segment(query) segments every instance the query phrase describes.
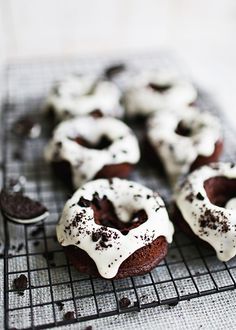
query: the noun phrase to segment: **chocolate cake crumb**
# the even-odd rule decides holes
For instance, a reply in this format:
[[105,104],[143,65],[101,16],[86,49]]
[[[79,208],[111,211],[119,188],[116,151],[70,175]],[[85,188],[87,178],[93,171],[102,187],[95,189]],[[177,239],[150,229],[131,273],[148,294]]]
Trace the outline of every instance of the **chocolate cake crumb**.
[[93,199],[92,202],[95,206],[97,209],[101,209],[100,203],[100,199],[98,194],[96,191],[93,195]]
[[53,262],[54,258],[54,253],[52,252],[45,252],[42,254],[43,256],[48,262],[51,267],[55,267],[56,266],[54,260]]
[[18,253],[23,249],[24,245],[23,243],[19,243],[19,244],[16,251]]
[[62,311],[64,307],[64,304],[61,302],[56,302],[56,304],[58,307],[59,311]]
[[26,290],[27,288],[27,281],[28,281],[27,277],[23,274],[20,275],[20,276],[14,279],[13,283],[13,287],[16,291],[17,290],[19,295],[24,295],[25,288]]
[[59,142],[56,142],[56,146],[59,148],[63,147],[62,146],[62,142],[61,141],[57,141]]
[[198,200],[204,200],[204,197],[199,191],[196,196]]
[[103,114],[101,110],[100,109],[96,109],[92,111],[88,114],[90,115],[94,118],[99,118],[103,117]]
[[123,308],[127,308],[131,303],[130,299],[127,297],[122,297],[119,301],[119,305],[121,309]]
[[185,199],[191,203],[193,202],[194,198],[194,196],[192,192],[190,194],[185,197]]
[[125,66],[122,62],[121,64],[113,65],[105,69],[104,74],[106,78],[111,79],[116,75],[120,73],[125,70]]
[[33,237],[37,236],[44,231],[44,230],[43,226],[36,226],[38,227],[31,232],[31,236]]
[[223,217],[223,212],[219,211],[215,211],[214,214],[211,210],[207,209],[200,215],[199,219],[199,223],[203,233],[205,233],[204,228],[207,228],[215,230],[217,229],[223,233],[227,233],[229,230],[230,229],[228,224],[227,222],[227,218],[225,217]]
[[13,124],[13,128],[12,129],[15,134],[21,137],[36,138],[40,135],[41,129],[40,125],[34,121],[34,119],[27,115],[21,117]]
[[88,200],[83,197],[82,196],[77,204],[82,207],[89,207],[91,203],[92,202]]
[[101,237],[101,233],[98,231],[94,232],[92,234],[92,240],[93,242],[97,242],[100,238]]
[[85,330],[92,330],[92,326],[90,325],[86,327]]
[[148,84],[148,87],[155,91],[160,92],[158,93],[163,93],[167,91],[169,88],[170,90],[171,85],[167,84],[163,85],[156,84],[151,82],[151,83]]
[[69,311],[64,314],[64,319],[67,320],[71,320],[75,319],[74,311]]
[[177,306],[179,302],[177,301],[178,302],[169,303],[168,305],[169,307],[173,307]]
[[12,155],[12,156],[14,160],[19,160],[17,161],[23,160],[23,151],[21,150],[22,151],[15,150]]

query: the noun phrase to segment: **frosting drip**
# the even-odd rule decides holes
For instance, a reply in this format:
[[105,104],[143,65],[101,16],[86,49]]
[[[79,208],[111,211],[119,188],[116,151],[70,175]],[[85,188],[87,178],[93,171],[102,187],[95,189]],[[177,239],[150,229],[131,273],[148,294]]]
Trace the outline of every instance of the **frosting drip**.
[[[173,226],[169,219],[164,203],[160,196],[149,189],[135,182],[115,178],[111,180],[101,179],[90,182],[84,185],[81,189],[77,190],[70,200],[66,203],[59,223],[57,227],[57,234],[58,240],[63,246],[74,245],[87,252],[89,256],[93,259],[101,276],[105,278],[111,278],[115,277],[122,262],[138,249],[150,243],[160,236],[164,236],[169,244],[171,243],[174,230]],[[101,198],[105,196],[113,204],[115,212],[120,221],[127,223],[134,213],[142,209],[147,213],[147,220],[138,227],[131,229],[125,236],[117,229],[96,224],[94,218],[94,212],[91,206],[81,206],[80,199],[82,197],[88,201],[93,200],[94,192]],[[101,242],[92,240],[94,233],[102,232],[108,239],[105,245],[101,247]]]
[[[157,154],[161,159],[171,183],[174,184],[180,175],[188,173],[192,164],[198,156],[209,156],[213,154],[216,142],[222,139],[222,134],[220,124],[217,118],[206,112],[202,113],[197,108],[189,107],[182,107],[182,113],[178,113],[164,110],[152,116],[148,122],[148,132],[147,134],[150,142]],[[182,131],[181,134],[177,132],[177,128]],[[181,129],[179,124],[179,123],[181,123]]]
[[[95,177],[96,174],[106,165],[128,163],[135,164],[139,161],[140,155],[139,147],[137,139],[129,127],[119,120],[111,117],[94,118],[90,116],[71,119],[63,122],[55,129],[52,140],[51,140],[45,150],[45,159],[50,162],[63,160],[68,161],[71,165],[74,186],[78,187],[85,182]],[[106,148],[101,150],[91,149],[77,143],[74,139],[79,136],[82,137],[92,145],[96,145],[103,136],[106,136],[112,143]]]
[[121,95],[121,92],[115,84],[109,81],[103,80],[98,80],[96,76],[80,76],[72,75],[58,83],[53,87],[46,101],[46,108],[52,106],[58,119],[61,120],[68,119],[69,117],[82,116],[88,114],[93,111],[99,109],[104,115],[108,115],[116,117],[122,117],[123,111],[119,103]]
[[162,109],[171,108],[177,111],[182,106],[192,103],[197,98],[197,93],[192,84],[187,81],[180,78],[175,74],[170,72],[166,72],[146,72],[134,78],[132,83],[126,90],[124,98],[126,107],[126,111],[128,116],[144,115],[145,116],[151,113],[159,111]]
[[[216,163],[211,166],[205,166],[191,173],[185,181],[183,186],[177,190],[175,197],[176,203],[184,219],[189,225],[194,233],[202,239],[209,243],[215,250],[218,258],[222,261],[227,261],[236,255],[236,198],[231,198],[226,204],[224,208],[211,203],[204,187],[204,182],[210,178],[221,177],[229,179],[236,179],[236,165],[229,163]],[[235,195],[236,193],[236,186],[235,188]]]

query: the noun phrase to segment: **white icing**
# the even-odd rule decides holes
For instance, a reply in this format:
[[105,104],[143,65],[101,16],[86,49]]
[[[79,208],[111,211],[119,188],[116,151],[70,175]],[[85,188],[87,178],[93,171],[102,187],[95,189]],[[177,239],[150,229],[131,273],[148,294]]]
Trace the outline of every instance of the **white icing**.
[[[198,156],[209,156],[213,154],[216,142],[222,139],[222,134],[220,124],[217,118],[206,112],[202,113],[197,108],[189,107],[183,107],[182,112],[162,111],[152,116],[148,121],[148,130],[147,134],[151,144],[163,163],[170,182],[174,184],[180,175],[188,173],[192,164]],[[175,131],[180,121],[184,123],[187,127],[191,129],[192,133],[189,137],[179,135]]]
[[12,216],[6,213],[5,214],[7,218],[17,223],[24,224],[30,224],[38,222],[44,220],[49,216],[49,212],[47,211],[43,213],[43,214],[30,219],[20,219]]
[[[119,120],[111,117],[94,118],[89,116],[71,119],[63,122],[55,129],[52,140],[51,140],[45,150],[45,158],[48,162],[64,160],[69,162],[71,164],[74,186],[78,187],[85,182],[94,178],[97,173],[106,165],[126,163],[135,164],[139,161],[140,157],[139,145],[137,139],[129,127]],[[108,148],[100,150],[93,149],[89,149],[72,140],[73,139],[79,136],[83,138],[92,144],[96,144],[100,139],[104,135],[112,141],[112,143]],[[58,142],[63,143],[59,149],[58,147]],[[57,159],[55,159],[55,153],[57,153]]]
[[231,199],[226,203],[225,208],[227,209],[236,210],[236,198],[233,198]]
[[[111,278],[115,277],[122,262],[137,250],[153,241],[160,236],[164,236],[169,244],[171,243],[174,230],[173,226],[169,219],[164,203],[160,196],[149,189],[135,182],[114,178],[111,183],[105,179],[101,179],[89,182],[83,186],[83,188],[77,190],[70,200],[66,203],[59,223],[57,227],[57,235],[59,243],[65,246],[74,245],[87,252],[89,256],[93,259],[101,276],[105,278]],[[115,238],[108,241],[107,243],[112,245],[106,248],[95,248],[100,246],[99,242],[93,242],[91,234],[104,227],[94,222],[94,214],[91,207],[82,207],[77,204],[81,197],[83,197],[88,200],[92,200],[96,191],[101,199],[105,195],[113,203],[115,211],[121,221],[126,222],[130,219],[133,213],[143,209],[147,212],[148,220],[139,226],[129,231],[127,235],[123,235],[119,230],[113,228],[107,227],[107,231]],[[77,213],[82,215],[81,219],[85,222],[79,221],[75,227],[72,223]],[[147,240],[141,239],[146,235]]]
[[[132,84],[127,89],[124,97],[127,115],[130,116],[135,116],[139,114],[145,116],[151,113],[156,112],[162,109],[170,108],[177,111],[181,106],[189,104],[196,100],[197,94],[196,90],[191,83],[176,76],[176,74],[169,72],[162,72],[147,72],[143,73],[138,76],[133,78]],[[149,83],[160,85],[171,85],[171,87],[166,91],[162,93],[156,91],[149,87],[148,88]]]
[[[236,198],[234,198],[234,207],[231,209],[228,204],[227,208],[217,206],[211,203],[204,188],[204,182],[208,179],[213,177],[222,176],[229,179],[236,179],[236,166],[232,167],[231,163],[216,163],[216,165],[209,166],[205,166],[191,173],[187,178],[183,186],[177,190],[175,198],[178,207],[184,219],[189,225],[194,233],[202,239],[210,244],[215,250],[218,258],[222,261],[227,261],[236,255],[236,206],[235,202]],[[214,229],[207,226],[203,228],[201,226],[201,219],[206,219],[204,213],[207,209],[214,215],[219,217],[219,222],[215,224],[218,227]],[[229,228],[228,232],[222,231],[222,226],[225,222]],[[204,198],[204,200],[200,200],[196,197],[199,192]],[[191,202],[188,197],[192,193],[195,199]]]
[[[68,117],[72,117],[85,115],[97,109],[99,109],[105,115],[120,117],[123,113],[122,109],[119,103],[121,95],[121,92],[115,84],[109,81],[99,80],[94,76],[78,76],[72,75],[57,84],[52,89],[46,101],[46,110],[50,105],[54,108],[56,116],[59,120],[68,119]],[[56,88],[57,93],[54,92]]]

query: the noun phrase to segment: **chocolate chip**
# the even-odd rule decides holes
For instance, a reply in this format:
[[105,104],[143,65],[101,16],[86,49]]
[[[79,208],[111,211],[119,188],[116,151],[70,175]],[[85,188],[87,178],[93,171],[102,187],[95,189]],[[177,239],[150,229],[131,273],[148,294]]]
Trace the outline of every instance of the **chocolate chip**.
[[131,303],[130,299],[127,297],[122,297],[119,301],[119,305],[121,309],[123,308],[127,308]]
[[198,200],[204,200],[204,197],[199,191],[196,196]]
[[27,281],[28,281],[27,277],[23,274],[20,275],[20,276],[14,279],[13,284],[13,288],[18,291],[19,294],[22,295],[24,294],[24,290],[27,289]]
[[91,203],[92,202],[88,200],[83,197],[82,196],[77,204],[82,207],[89,207]]
[[64,319],[67,320],[71,320],[75,319],[74,311],[68,311],[68,312],[64,314]]

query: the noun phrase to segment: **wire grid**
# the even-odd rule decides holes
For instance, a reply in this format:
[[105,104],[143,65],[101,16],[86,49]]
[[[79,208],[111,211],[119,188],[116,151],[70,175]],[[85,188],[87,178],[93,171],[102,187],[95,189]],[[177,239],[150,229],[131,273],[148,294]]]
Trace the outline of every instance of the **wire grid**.
[[[40,329],[114,315],[121,313],[134,311],[165,304],[175,305],[180,301],[236,288],[236,258],[224,264],[217,260],[213,251],[202,246],[197,245],[182,233],[177,230],[167,256],[156,268],[146,275],[133,277],[121,280],[107,280],[95,278],[79,273],[69,264],[61,246],[57,242],[55,234],[55,226],[65,202],[71,194],[59,181],[53,177],[48,166],[43,159],[43,149],[48,139],[46,129],[39,139],[20,141],[11,132],[12,123],[21,115],[31,113],[37,120],[41,120],[40,112],[42,98],[53,81],[70,72],[89,71],[98,72],[108,63],[107,59],[93,59],[61,63],[43,62],[39,64],[27,63],[9,66],[7,74],[7,94],[3,109],[3,178],[4,184],[10,178],[20,175],[27,177],[25,193],[29,196],[43,202],[49,208],[50,216],[46,221],[35,225],[17,225],[4,219],[5,248],[4,261],[4,296],[5,328],[30,329]],[[171,66],[180,69],[170,56],[160,54],[153,56],[123,59],[131,69],[120,77],[117,82],[122,87],[128,79],[131,72],[140,68]],[[163,178],[158,177],[158,173],[147,164],[142,163],[131,178],[161,192],[167,202],[172,198],[168,186]],[[225,151],[223,160],[235,160],[233,132],[222,117],[225,129]],[[21,274],[25,274],[28,279],[28,287],[22,296],[15,292],[12,285],[13,280]],[[201,91],[198,103],[205,109],[220,114],[210,98]],[[119,300],[124,297],[128,297],[132,303],[126,308],[120,308]],[[75,320],[68,321],[64,320],[64,314],[68,311],[75,311]],[[14,159],[14,152],[20,150],[24,160]],[[64,304],[63,311],[59,307],[60,302]]]

